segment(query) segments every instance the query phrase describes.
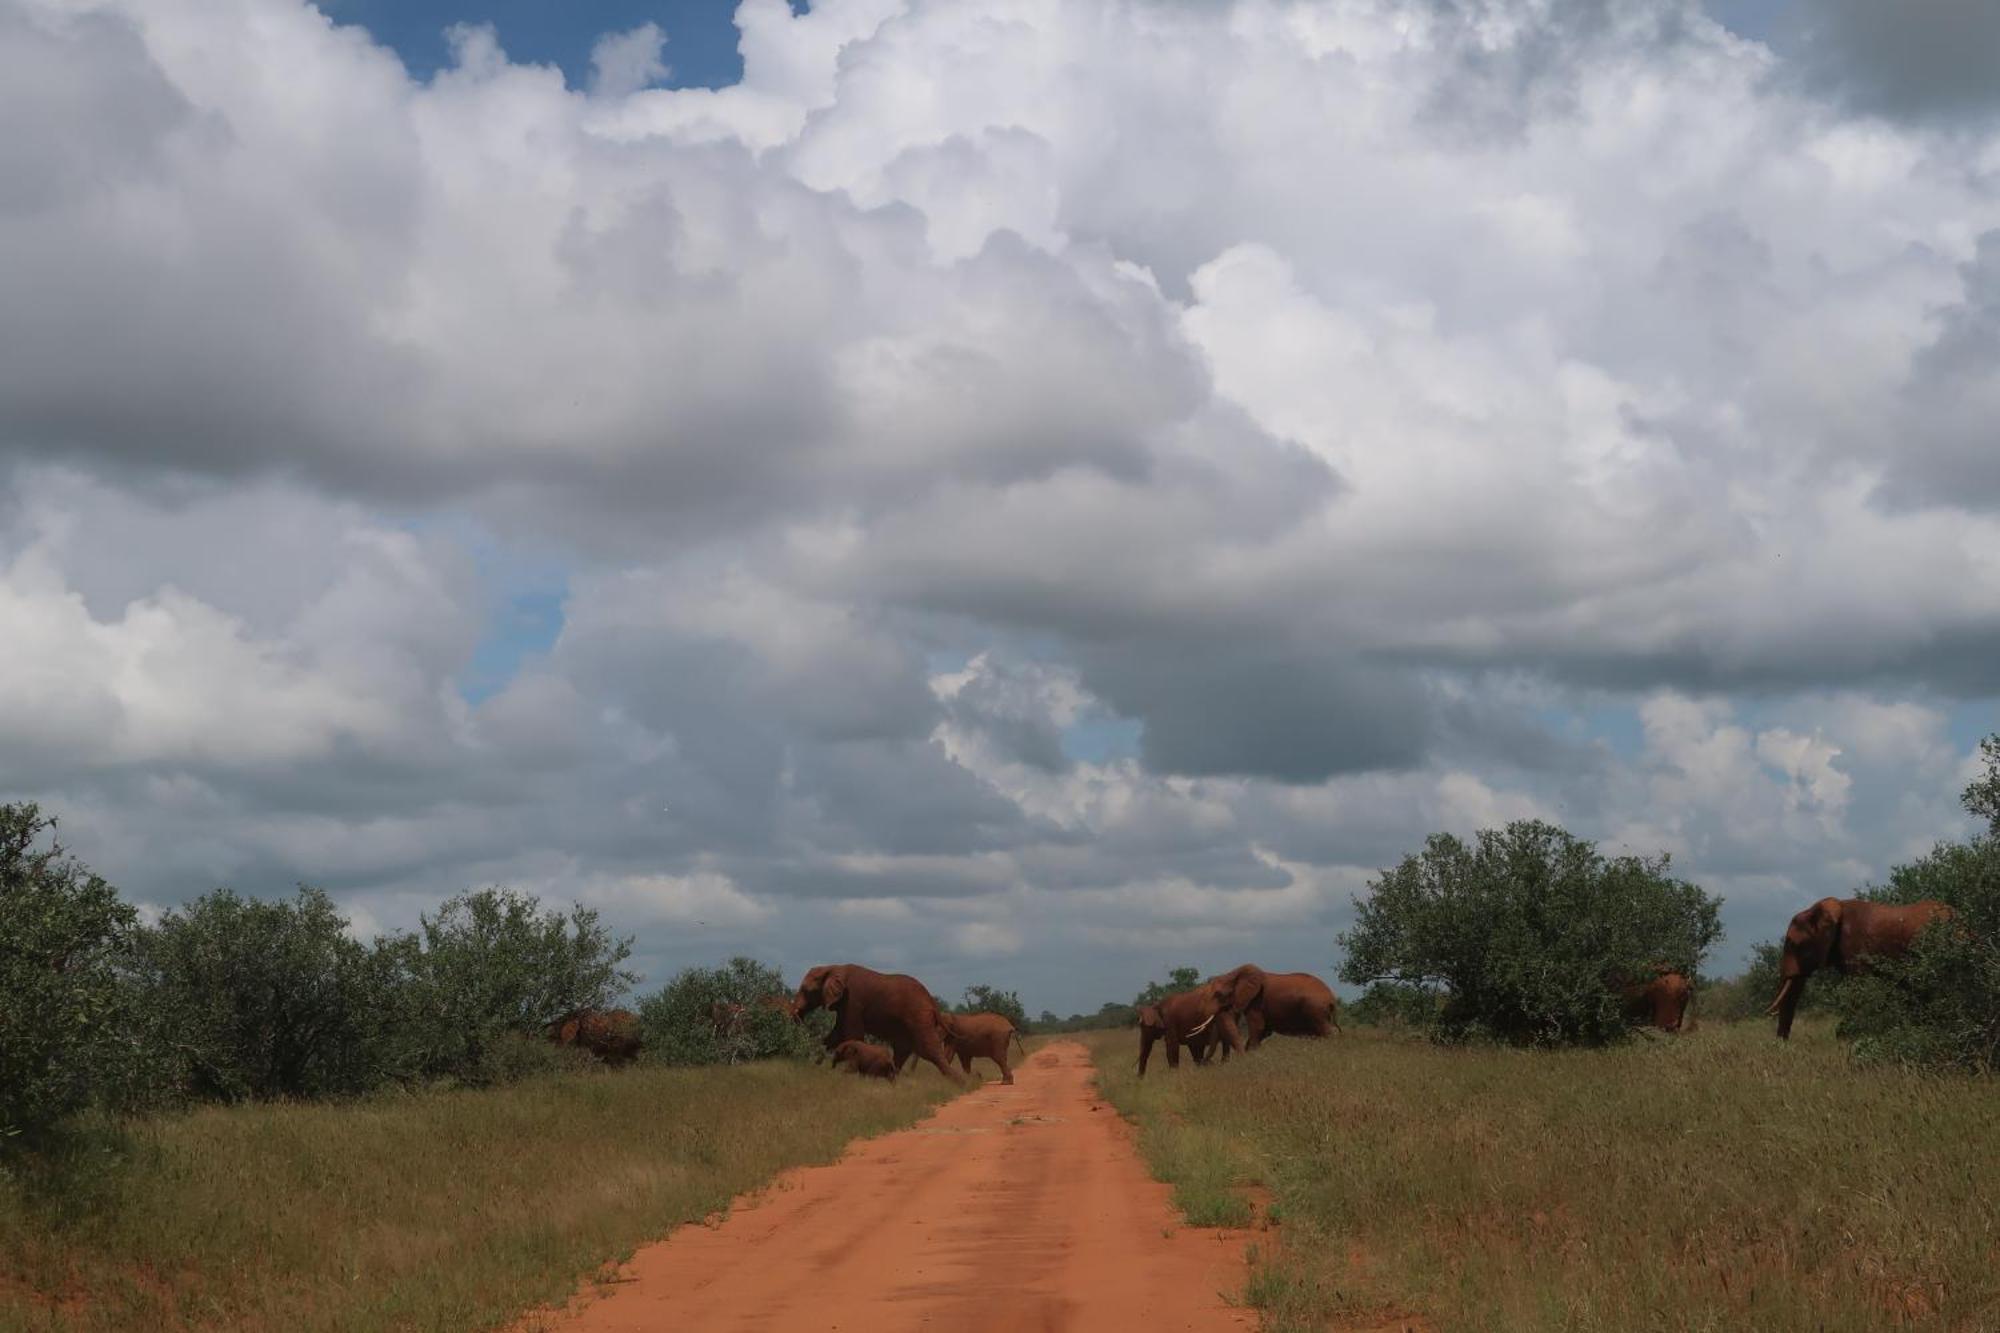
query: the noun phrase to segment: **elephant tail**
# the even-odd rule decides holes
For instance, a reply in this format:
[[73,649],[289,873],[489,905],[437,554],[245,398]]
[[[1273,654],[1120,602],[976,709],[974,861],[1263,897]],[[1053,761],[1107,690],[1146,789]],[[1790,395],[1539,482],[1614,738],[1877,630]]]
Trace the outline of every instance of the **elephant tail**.
[[1012,1041],[1015,1046],[1020,1053],[1025,1056],[1025,1047],[1022,1041],[1019,1031],[1010,1027],[1009,1034]]

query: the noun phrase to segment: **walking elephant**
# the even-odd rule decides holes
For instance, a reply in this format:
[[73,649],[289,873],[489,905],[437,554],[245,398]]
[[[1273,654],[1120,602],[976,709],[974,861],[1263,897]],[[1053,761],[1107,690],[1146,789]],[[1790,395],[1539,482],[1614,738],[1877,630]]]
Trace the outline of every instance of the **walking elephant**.
[[[1198,1066],[1206,1065],[1215,1051],[1220,1050],[1222,1063],[1227,1063],[1231,1047],[1223,1039],[1218,1026],[1211,1023],[1187,1034],[1182,1041]],[[1152,1045],[1165,1035],[1165,1023],[1157,1005],[1139,1006],[1138,1015],[1142,1047],[1142,1058],[1149,1052]]]
[[993,1013],[955,1014],[940,1008],[940,1018],[948,1047],[958,1059],[963,1070],[969,1075],[973,1058],[988,1058],[1000,1068],[1003,1084],[1011,1085],[1014,1081],[1008,1061],[1009,1040],[1026,1054],[1011,1020],[1003,1015]]
[[1681,973],[1661,967],[1650,980],[1623,984],[1618,990],[1625,1000],[1627,1014],[1633,1021],[1674,1034],[1681,1032],[1693,992],[1691,984]]
[[789,1010],[796,1022],[815,1009],[825,1008],[835,1014],[835,1022],[823,1045],[830,1052],[846,1041],[863,1041],[871,1035],[886,1041],[899,1067],[912,1054],[927,1060],[954,1082],[963,1083],[963,1077],[950,1067],[938,1005],[928,990],[915,978],[901,974],[882,974],[857,964],[815,966],[804,976]]
[[1951,918],[1955,913],[1946,903],[1929,899],[1901,906],[1863,900],[1824,898],[1793,916],[1785,933],[1780,963],[1780,988],[1765,1015],[1777,1014],[1777,1036],[1788,1039],[1801,995],[1810,976],[1822,967],[1831,967],[1844,974],[1864,970],[1875,958],[1902,958],[1918,935],[1932,922]]
[[586,1051],[607,1065],[617,1066],[628,1062],[637,1056],[642,1046],[638,1018],[624,1009],[605,1010],[585,1009],[572,1012],[551,1025],[548,1035],[557,1045],[572,1046]]
[[1247,1049],[1256,1049],[1267,1034],[1323,1037],[1339,1030],[1336,998],[1328,985],[1310,973],[1267,973],[1255,965],[1245,964],[1210,980],[1210,984],[1219,988],[1231,1013],[1243,1017],[1248,1032]]
[[1185,1044],[1193,1046],[1197,1039],[1203,1039],[1197,1059],[1217,1037],[1229,1048],[1240,1052],[1244,1045],[1225,1002],[1224,992],[1213,982],[1207,982],[1190,990],[1166,997],[1157,1004],[1141,1007],[1139,1076],[1143,1077],[1155,1042],[1164,1039],[1169,1068],[1178,1068],[1180,1048]]

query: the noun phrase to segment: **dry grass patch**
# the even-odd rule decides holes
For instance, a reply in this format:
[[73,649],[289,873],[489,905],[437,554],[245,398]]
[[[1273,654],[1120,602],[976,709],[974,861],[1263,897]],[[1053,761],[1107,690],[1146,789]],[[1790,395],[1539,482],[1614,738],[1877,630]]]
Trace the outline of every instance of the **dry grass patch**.
[[118,1329],[189,1326],[298,1330],[482,1328],[503,1324],[527,1307],[565,1299],[580,1280],[681,1223],[698,1221],[790,1165],[831,1160],[850,1139],[907,1125],[955,1090],[931,1070],[891,1087],[792,1063],[684,1070],[650,1068],[543,1079],[499,1090],[392,1096],[346,1105],[273,1105],[207,1109],[141,1123],[87,1151],[63,1182],[0,1181],[0,1329]]
[[1803,1029],[1785,1046],[1762,1025],[1709,1025],[1679,1041],[1643,1040],[1614,1050],[1559,1053],[1448,1048],[1366,1032],[1318,1043],[1281,1040],[1227,1066],[1132,1077],[1133,1034],[1094,1038],[1106,1097],[1139,1123],[1141,1144],[1158,1176],[1209,1198],[1218,1180],[1269,1185],[1282,1241],[1267,1248],[1251,1294],[1274,1329],[1342,1327],[1385,1309],[1420,1311],[1434,1329],[1791,1330],[1838,1333],[1902,1326],[1976,1330],[2000,1326],[2000,1102],[1991,1083],[1855,1068],[1823,1027]]

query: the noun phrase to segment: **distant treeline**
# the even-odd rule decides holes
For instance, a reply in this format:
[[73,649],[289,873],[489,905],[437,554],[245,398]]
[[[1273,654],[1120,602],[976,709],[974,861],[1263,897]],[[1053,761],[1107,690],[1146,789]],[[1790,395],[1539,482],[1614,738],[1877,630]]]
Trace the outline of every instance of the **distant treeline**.
[[[348,1097],[396,1086],[485,1086],[592,1063],[590,1056],[547,1039],[559,1019],[611,1006],[636,978],[624,966],[633,942],[610,933],[590,908],[548,909],[530,895],[494,888],[458,895],[420,919],[420,926],[363,942],[327,894],[303,885],[287,900],[265,901],[218,889],[145,925],[136,910],[56,841],[54,821],[27,804],[0,806],[0,1152],[29,1148],[84,1108],[131,1112],[189,1102]],[[721,968],[689,970],[637,1004],[647,1056],[674,1064],[719,1063],[812,1051],[827,1017],[798,1024],[763,1000],[786,990],[778,971],[741,957]],[[742,1020],[718,1026],[714,1006],[741,1004]]]
[[[630,939],[613,936],[589,908],[555,909],[500,887],[455,896],[410,930],[361,941],[326,894],[303,886],[287,901],[263,901],[220,889],[143,925],[135,908],[56,843],[54,821],[25,804],[0,806],[0,1151],[26,1146],[85,1107],[125,1111],[184,1101],[354,1096],[392,1085],[493,1084],[587,1059],[545,1039],[550,1026],[574,1012],[607,1008],[631,986]],[[1465,841],[1443,833],[1370,883],[1344,945],[1340,979],[1368,990],[1347,1012],[1352,1020],[1420,1028],[1445,1041],[1492,1040],[1531,1045],[1593,1045],[1626,1037],[1634,1020],[1619,990],[1669,967],[1698,985],[1697,1017],[1728,1019],[1759,1014],[1777,990],[1777,945],[1758,945],[1750,971],[1727,983],[1704,978],[1701,963],[1719,935],[1718,899],[1670,873],[1668,858],[1609,857],[1557,826],[1523,820]],[[1945,901],[1957,915],[1927,932],[1908,956],[1838,981],[1829,973],[1806,993],[1807,1006],[1832,1010],[1859,1057],[1985,1071],[2000,1058],[2000,736],[1982,742],[1986,771],[1962,796],[1989,828],[1969,841],[1943,843],[1859,894],[1885,902]],[[785,981],[775,969],[742,957],[721,968],[687,970],[636,1006],[648,1058],[681,1065],[808,1054],[830,1019],[795,1024],[784,1010]],[[1122,1003],[1062,1019],[1046,1010],[1030,1025],[1014,991],[969,987],[957,1010],[993,1010],[1040,1034],[1134,1025],[1138,1007],[1200,984],[1201,972],[1184,966]]]

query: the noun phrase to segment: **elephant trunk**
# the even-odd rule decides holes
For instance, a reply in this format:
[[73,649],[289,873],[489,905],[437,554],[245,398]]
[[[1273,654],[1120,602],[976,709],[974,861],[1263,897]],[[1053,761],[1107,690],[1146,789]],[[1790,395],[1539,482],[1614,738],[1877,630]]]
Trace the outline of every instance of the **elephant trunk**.
[[1766,1017],[1774,1013],[1778,1015],[1777,1035],[1782,1039],[1788,1039],[1804,983],[1804,976],[1792,975],[1784,978],[1779,991],[1766,1012]]

